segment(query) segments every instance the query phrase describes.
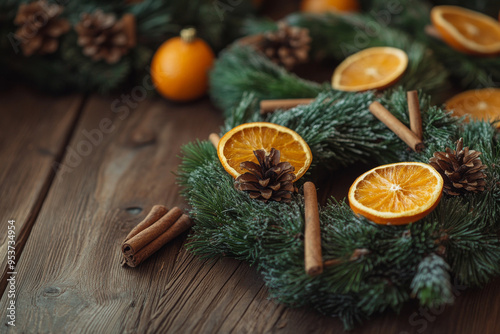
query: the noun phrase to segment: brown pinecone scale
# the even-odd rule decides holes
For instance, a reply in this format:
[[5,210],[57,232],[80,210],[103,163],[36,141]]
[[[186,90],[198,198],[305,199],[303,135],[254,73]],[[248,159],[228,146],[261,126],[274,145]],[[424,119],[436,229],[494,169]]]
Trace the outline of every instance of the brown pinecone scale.
[[103,60],[112,65],[117,62],[136,45],[136,28],[135,17],[131,14],[125,14],[119,21],[113,13],[105,13],[101,10],[97,10],[91,14],[89,13],[83,13],[80,22],[74,27],[78,34],[78,43],[83,49],[83,54],[91,58],[95,61]]
[[463,147],[463,137],[457,141],[455,150],[451,150],[450,148],[446,148],[445,152],[435,152],[432,158],[428,162],[442,175],[444,182],[444,186],[443,190],[446,194],[455,196],[471,192],[476,193],[484,190],[486,183],[486,175],[484,171],[487,167],[482,162],[480,158],[481,152],[471,150],[467,147]]
[[272,148],[269,154],[266,154],[266,151],[262,149],[254,151],[254,154],[258,160],[258,164],[250,161],[242,162],[239,167],[248,171],[236,178],[235,183],[236,189],[247,192],[251,198],[266,202],[271,201],[286,202],[290,202],[292,193],[295,189],[293,182],[297,176],[293,173],[295,168],[288,162],[280,162],[280,151]]
[[270,60],[289,69],[293,68],[297,64],[308,62],[308,56],[310,48],[311,39],[309,35],[309,30],[305,28],[290,26],[284,22],[279,22],[277,31],[268,32],[263,34],[263,37],[256,47],[260,51],[264,53]]
[[19,40],[21,49],[25,56],[29,56],[35,54],[47,54],[54,53],[57,49],[59,45],[59,37],[69,31],[71,27],[69,21],[59,18],[63,10],[62,6],[52,3],[49,4],[46,0],[41,0],[25,4],[21,4],[13,22],[20,27],[16,30],[15,37]]

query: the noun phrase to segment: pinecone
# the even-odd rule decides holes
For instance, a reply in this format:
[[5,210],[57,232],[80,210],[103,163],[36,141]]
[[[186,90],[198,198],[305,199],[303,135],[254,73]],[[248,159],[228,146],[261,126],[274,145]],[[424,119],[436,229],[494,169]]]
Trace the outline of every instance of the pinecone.
[[308,61],[308,55],[310,48],[310,44],[311,40],[308,29],[290,26],[284,22],[278,22],[278,31],[269,32],[265,33],[262,40],[257,44],[256,48],[263,53],[272,61],[289,69],[300,63],[304,63]]
[[63,7],[53,3],[48,4],[46,0],[41,0],[27,4],[21,4],[18,9],[16,16],[13,23],[20,26],[15,33],[16,39],[20,42],[20,46],[24,55],[29,56],[35,53],[42,54],[47,54],[54,53],[57,49],[59,45],[58,38],[63,34],[69,31],[71,26],[67,20],[58,17],[63,11]]
[[81,21],[74,27],[78,34],[78,45],[82,46],[84,55],[91,57],[94,61],[105,60],[108,64],[113,64],[119,61],[123,55],[127,54],[136,44],[136,32],[135,17],[131,14],[124,14],[121,20],[117,21],[115,14],[106,14],[101,10],[97,10],[91,14],[83,12]]
[[280,162],[280,151],[273,148],[267,156],[264,149],[253,151],[258,160],[259,164],[250,161],[242,162],[240,167],[249,171],[238,177],[235,181],[235,188],[242,191],[248,192],[251,198],[260,200],[267,202],[270,200],[286,202],[290,202],[292,192],[297,191],[292,182],[295,179],[294,168],[289,162]]
[[483,171],[487,168],[480,159],[481,152],[471,150],[467,147],[463,148],[463,137],[456,142],[456,151],[446,147],[446,152],[435,152],[433,156],[429,161],[432,166],[442,175],[444,182],[444,186],[443,190],[446,194],[455,196],[471,192],[476,193],[484,190],[486,182],[486,175]]

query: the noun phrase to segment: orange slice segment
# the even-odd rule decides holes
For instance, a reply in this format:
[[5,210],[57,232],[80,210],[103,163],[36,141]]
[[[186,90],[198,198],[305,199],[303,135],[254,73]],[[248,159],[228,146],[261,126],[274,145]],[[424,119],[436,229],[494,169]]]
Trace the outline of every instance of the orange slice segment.
[[376,223],[398,225],[414,222],[429,214],[437,205],[442,195],[443,180],[440,174],[430,165],[416,162],[402,162],[377,167],[365,173],[356,179],[349,190],[348,199],[352,210],[357,214],[362,215]]
[[391,47],[374,47],[363,50],[348,57],[335,69],[332,79],[332,88],[343,91],[363,91],[373,89],[383,89],[392,85],[402,76],[408,65],[408,58],[406,53],[402,50]]
[[[461,116],[468,115],[475,119],[486,121],[491,121],[500,119],[500,88],[485,88],[483,89],[471,90],[460,93],[451,98],[445,103],[446,109],[452,111],[455,116]],[[497,125],[497,128],[500,128],[500,121]]]
[[322,13],[331,11],[336,12],[360,12],[360,5],[358,0],[302,0],[301,5],[301,11],[306,12],[318,13]]
[[218,156],[225,170],[235,178],[247,171],[240,168],[240,163],[247,161],[258,162],[253,152],[255,150],[264,149],[268,154],[273,147],[281,152],[281,161],[288,161],[295,169],[296,178],[294,182],[304,175],[312,161],[312,154],[309,147],[302,137],[294,131],[286,127],[272,123],[264,122],[255,122],[253,123],[245,123],[234,128],[225,134],[219,142],[217,150]]
[[431,20],[433,24],[440,33],[444,41],[452,47],[462,52],[479,55],[494,55],[500,53],[500,23],[492,18],[481,13],[455,6],[435,6],[431,11]]

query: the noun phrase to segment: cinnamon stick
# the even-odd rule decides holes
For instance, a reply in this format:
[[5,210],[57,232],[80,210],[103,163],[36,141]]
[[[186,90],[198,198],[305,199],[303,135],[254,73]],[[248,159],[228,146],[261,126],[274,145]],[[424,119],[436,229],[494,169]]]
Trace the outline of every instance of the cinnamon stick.
[[263,116],[268,113],[271,113],[278,109],[290,109],[300,105],[312,103],[310,102],[314,100],[310,98],[302,98],[300,99],[288,99],[266,100],[262,100],[260,103],[260,112]]
[[402,123],[384,107],[380,103],[375,100],[369,107],[370,112],[382,122],[391,130],[412,149],[417,152],[421,151],[424,147],[422,141],[409,129]]
[[325,260],[323,264],[324,268],[340,264],[344,261],[340,259],[331,259],[329,260]]
[[323,270],[320,224],[316,188],[313,182],[305,182],[304,187],[305,213],[305,238],[304,242],[305,252],[305,270],[308,275],[313,276],[321,274]]
[[157,221],[168,212],[168,210],[165,206],[161,205],[154,205],[148,215],[135,227],[132,230],[126,237],[124,242],[125,242],[136,235],[141,232],[145,229],[150,226]]
[[249,35],[241,38],[236,42],[240,45],[245,46],[253,46],[257,45],[263,41],[265,39],[264,38],[263,34],[258,34],[254,35]]
[[190,218],[186,214],[182,214],[179,219],[176,220],[173,225],[156,238],[146,246],[133,255],[124,256],[126,263],[131,267],[135,267],[141,263],[150,256],[157,251],[164,245],[172,240],[190,228],[194,225]]
[[[371,253],[370,250],[363,248],[358,248],[353,251],[353,252],[348,260],[349,261],[356,261],[360,259],[362,257]],[[325,268],[331,266],[337,265],[347,261],[346,259],[332,259],[324,261],[323,265]]]
[[217,149],[219,141],[220,141],[220,138],[218,134],[216,133],[211,133],[208,138],[209,138],[210,141],[216,149]]
[[123,15],[121,20],[127,37],[128,37],[126,42],[128,47],[132,47],[136,46],[137,41],[136,26],[136,20],[134,15],[129,13]]
[[442,40],[442,36],[440,32],[432,25],[426,25],[424,28],[425,33],[429,36],[437,39]]
[[143,248],[152,242],[156,239],[163,233],[171,227],[182,215],[182,211],[177,207],[175,207],[169,211],[162,217],[147,228],[137,234],[124,242],[122,245],[122,251],[125,257],[131,256],[138,252]]
[[418,97],[418,93],[415,89],[407,92],[407,98],[411,130],[413,131],[420,140],[423,140],[423,134],[421,114]]

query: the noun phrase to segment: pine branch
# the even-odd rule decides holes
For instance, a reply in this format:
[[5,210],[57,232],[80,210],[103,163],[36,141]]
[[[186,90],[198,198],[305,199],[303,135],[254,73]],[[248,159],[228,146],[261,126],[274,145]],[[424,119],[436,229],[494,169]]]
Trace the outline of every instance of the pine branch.
[[430,308],[435,308],[445,304],[452,303],[454,299],[451,286],[449,272],[450,268],[443,258],[434,253],[433,252],[421,261],[411,284],[412,295],[420,300],[421,305]]
[[[495,217],[484,217],[484,213],[476,209],[474,205],[481,195],[475,200],[470,201],[470,198],[454,197],[444,197],[437,209],[432,212],[428,217],[439,222],[438,232],[435,236],[437,245],[442,246],[441,252],[444,252],[446,261],[451,266],[451,271],[458,281],[468,286],[482,285],[492,277],[500,273],[500,243],[496,232],[492,231],[491,226],[497,223],[491,220]],[[484,224],[480,223],[482,219],[489,219],[490,223]],[[495,211],[500,210],[497,204]]]
[[137,25],[137,31],[139,38],[147,44],[151,43],[157,45],[159,41],[165,40],[168,36],[170,37],[179,34],[182,27],[181,25],[176,23],[174,18],[177,15],[182,15],[179,11],[179,6],[177,1],[165,1],[161,2],[156,0],[146,0],[129,7],[130,12],[136,17]]
[[226,112],[227,117],[221,132],[225,133],[229,131],[236,126],[244,123],[260,121],[262,120],[259,114],[258,109],[257,100],[254,93],[246,93],[246,91],[243,95],[239,104],[236,108],[230,109]]
[[437,56],[451,73],[454,81],[459,83],[461,87],[468,89],[490,87],[497,87],[500,83],[500,57],[482,57],[465,54],[454,49],[447,45],[442,41],[436,40],[426,36],[427,42],[430,48],[434,50]]
[[367,0],[370,4],[366,11],[370,17],[371,17],[382,24],[405,32],[410,35],[415,39],[420,40],[416,37],[425,35],[424,28],[430,21],[430,11],[432,7],[429,1],[421,0],[417,1],[411,0],[400,0],[390,3],[383,0]]
[[273,63],[267,58],[250,47],[238,45],[234,45],[221,53],[210,76],[210,94],[214,102],[221,108],[227,112],[238,104],[244,92],[253,92],[258,100],[266,99],[316,97],[319,92],[326,89],[319,84],[301,79]]

